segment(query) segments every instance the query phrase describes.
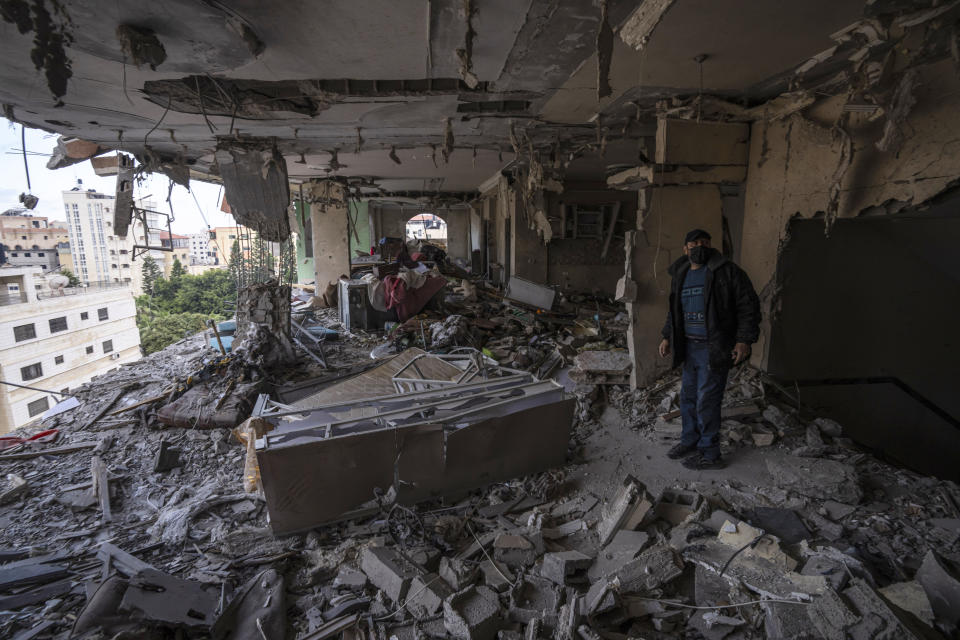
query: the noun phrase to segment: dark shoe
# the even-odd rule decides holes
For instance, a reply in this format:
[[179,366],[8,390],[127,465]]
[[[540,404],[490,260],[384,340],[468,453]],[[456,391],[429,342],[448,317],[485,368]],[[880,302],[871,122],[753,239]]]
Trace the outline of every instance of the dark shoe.
[[686,468],[694,470],[712,470],[725,468],[726,464],[721,458],[711,459],[706,458],[701,454],[688,457],[681,464]]
[[673,459],[680,459],[697,450],[696,445],[685,445],[681,443],[678,443],[671,448],[667,453],[668,458]]

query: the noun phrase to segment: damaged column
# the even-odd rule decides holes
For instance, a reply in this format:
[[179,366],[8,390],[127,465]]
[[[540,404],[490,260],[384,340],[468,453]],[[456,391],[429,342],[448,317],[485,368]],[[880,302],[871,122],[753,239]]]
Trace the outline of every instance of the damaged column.
[[317,291],[323,291],[330,285],[335,285],[341,276],[350,274],[351,254],[351,239],[348,207],[344,185],[330,181],[305,183],[303,191],[304,199],[310,204],[314,263]]

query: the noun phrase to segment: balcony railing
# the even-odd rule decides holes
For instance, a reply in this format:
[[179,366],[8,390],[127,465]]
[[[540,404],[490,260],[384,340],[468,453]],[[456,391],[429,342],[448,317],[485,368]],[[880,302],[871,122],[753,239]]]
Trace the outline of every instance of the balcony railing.
[[12,293],[0,294],[0,306],[13,305],[27,302],[27,297],[25,292],[18,293]]
[[126,282],[99,281],[76,286],[77,287],[68,287],[61,290],[51,290],[47,289],[37,291],[37,295],[38,299],[46,299],[62,297],[68,295],[79,295],[97,293],[107,290],[113,289],[126,288],[131,284]]

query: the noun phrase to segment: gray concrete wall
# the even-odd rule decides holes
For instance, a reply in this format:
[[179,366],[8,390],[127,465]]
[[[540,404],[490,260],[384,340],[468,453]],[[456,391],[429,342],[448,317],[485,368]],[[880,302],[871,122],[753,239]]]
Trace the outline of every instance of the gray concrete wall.
[[[893,217],[839,221],[827,239],[819,221],[798,220],[790,225],[788,241],[779,263],[780,311],[770,336],[769,372],[786,380],[896,377],[948,413],[960,417],[960,397],[956,392],[960,342],[956,337],[955,320],[960,314],[960,263],[950,258],[956,238],[960,238],[960,214],[950,205],[948,217]],[[801,387],[801,400],[822,408],[842,422],[857,441],[878,448],[909,466],[945,477],[960,478],[955,455],[960,448],[960,431],[892,384]]]
[[[611,240],[606,257],[602,258],[603,240],[554,238],[547,246],[547,281],[558,286],[563,290],[611,295],[615,293],[617,281],[624,273],[624,246],[622,233]],[[619,215],[621,232],[636,229],[637,207],[637,193],[628,191],[618,191],[573,183],[567,183],[562,194],[549,193],[547,201],[551,216],[560,216],[560,206],[572,204],[588,205],[621,202]]]
[[[824,101],[804,112],[776,122],[758,121],[752,125],[742,240],[742,264],[760,293],[766,311],[760,341],[754,350],[753,364],[764,367],[768,360],[769,319],[776,304],[774,282],[779,250],[786,239],[788,225],[791,218],[822,218],[829,211],[831,187],[835,174],[840,174],[837,214],[839,218],[852,217],[877,209],[888,210],[923,203],[944,190],[960,176],[960,119],[956,115],[960,106],[960,83],[951,60],[920,67],[921,81],[914,95],[918,102],[903,125],[907,135],[898,153],[878,151],[876,143],[883,135],[884,118],[869,121],[870,113],[842,111],[844,95]],[[840,121],[852,139],[852,161],[847,171],[838,171],[844,164],[842,157],[843,138],[833,127]]]

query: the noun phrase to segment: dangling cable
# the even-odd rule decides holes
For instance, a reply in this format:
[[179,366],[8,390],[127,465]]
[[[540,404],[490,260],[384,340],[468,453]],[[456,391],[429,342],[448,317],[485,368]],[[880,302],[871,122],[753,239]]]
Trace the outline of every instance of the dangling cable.
[[22,152],[25,170],[28,189],[28,193],[32,193],[32,189],[27,158],[27,154],[25,140],[25,126],[21,125]]

